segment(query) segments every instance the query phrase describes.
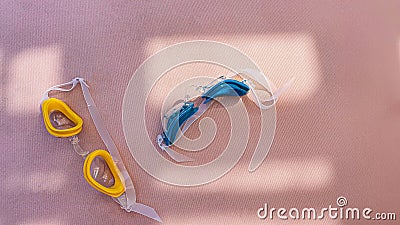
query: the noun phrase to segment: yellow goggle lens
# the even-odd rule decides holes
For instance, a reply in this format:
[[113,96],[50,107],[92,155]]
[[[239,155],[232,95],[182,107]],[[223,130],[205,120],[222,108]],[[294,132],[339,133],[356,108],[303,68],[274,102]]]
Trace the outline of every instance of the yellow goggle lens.
[[118,197],[124,193],[125,189],[124,185],[120,178],[120,172],[112,159],[111,155],[107,151],[103,150],[95,150],[87,156],[84,163],[83,170],[84,176],[87,182],[93,187],[99,191],[112,197]]
[[70,137],[76,135],[81,132],[83,124],[83,120],[66,104],[62,101],[53,97],[42,102],[42,112],[44,123],[48,132],[52,135],[58,137]]

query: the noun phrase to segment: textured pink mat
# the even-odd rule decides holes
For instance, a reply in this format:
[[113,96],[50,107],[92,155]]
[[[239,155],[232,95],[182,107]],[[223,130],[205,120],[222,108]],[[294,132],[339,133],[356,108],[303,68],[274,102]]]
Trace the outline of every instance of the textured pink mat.
[[[314,1],[285,3],[280,1],[270,2],[189,1],[185,2],[172,1],[163,5],[158,1],[79,1],[57,2],[1,1],[0,6],[1,146],[0,170],[2,179],[0,224],[10,225],[19,224],[158,224],[142,216],[125,213],[109,198],[91,189],[85,182],[81,174],[82,161],[73,151],[67,140],[54,138],[49,135],[42,124],[39,109],[40,96],[46,88],[78,76],[85,77],[89,82],[92,94],[134,180],[139,201],[155,208],[166,224],[366,224],[363,220],[263,221],[257,218],[256,211],[266,203],[278,207],[311,207],[320,208],[335,204],[337,196],[346,196],[350,206],[372,208],[382,212],[400,212],[399,174],[400,170],[400,9],[399,2],[354,1],[343,3]],[[224,42],[239,48],[253,59],[278,86],[293,76],[297,76],[296,83],[277,106],[278,117],[276,135],[268,157],[256,172],[249,174],[246,170],[255,145],[255,139],[250,138],[248,150],[235,168],[221,179],[208,185],[192,188],[175,187],[160,182],[145,173],[133,159],[125,143],[121,123],[122,99],[126,86],[135,70],[147,57],[170,44],[195,39],[206,39]],[[91,122],[79,90],[69,94],[57,94],[82,116],[86,125],[80,136],[83,148],[92,149],[104,147]],[[150,119],[159,112],[159,97],[163,93],[157,89],[152,92],[153,100],[146,108],[149,113],[148,128],[151,134],[159,133],[160,123]],[[185,74],[195,75],[212,70],[204,68],[196,70],[186,69]],[[222,129],[229,126],[226,120],[214,117]],[[247,105],[257,114],[256,108],[247,100]]]

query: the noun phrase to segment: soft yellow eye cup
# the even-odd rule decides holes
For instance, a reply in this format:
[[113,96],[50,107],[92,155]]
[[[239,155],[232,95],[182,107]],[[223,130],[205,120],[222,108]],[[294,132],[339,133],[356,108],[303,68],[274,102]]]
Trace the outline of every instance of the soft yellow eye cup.
[[[48,132],[52,135],[58,137],[70,137],[76,135],[81,132],[83,124],[83,120],[66,104],[62,101],[55,98],[51,98],[43,101],[41,106],[42,108],[42,112],[44,123]],[[50,114],[55,111],[58,111],[65,115],[67,118],[75,124],[75,126],[67,129],[58,129],[53,126],[50,120]]]
[[[125,187],[123,183],[120,178],[120,172],[112,159],[110,153],[104,150],[95,150],[87,156],[84,163],[83,170],[84,176],[87,182],[93,187],[99,191],[112,197],[118,197],[125,192]],[[91,166],[93,161],[96,157],[100,157],[104,160],[110,171],[113,177],[114,181],[113,185],[110,187],[106,187],[98,182],[92,177],[91,172]]]

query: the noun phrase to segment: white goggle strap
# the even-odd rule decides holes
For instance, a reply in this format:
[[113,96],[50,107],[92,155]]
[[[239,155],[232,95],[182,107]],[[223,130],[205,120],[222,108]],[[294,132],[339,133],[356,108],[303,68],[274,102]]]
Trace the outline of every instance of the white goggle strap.
[[88,86],[82,78],[74,78],[79,79],[84,97],[89,111],[96,128],[100,136],[107,148],[116,165],[121,173],[121,180],[123,180],[125,184],[125,193],[123,196],[127,199],[125,200],[118,199],[118,203],[124,203],[120,205],[124,209],[129,212],[136,212],[143,215],[158,221],[161,222],[161,219],[157,213],[154,209],[148,206],[136,202],[136,194],[134,186],[131,178],[123,163],[123,162],[115,144],[108,131],[104,125],[91,94],[90,94]]
[[[120,204],[122,208],[128,212],[135,212],[143,215],[158,221],[162,222],[160,217],[154,209],[148,206],[136,202],[136,193],[134,188],[133,183],[125,167],[115,144],[108,131],[102,122],[101,117],[98,111],[94,101],[89,91],[89,87],[86,83],[84,79],[77,77],[71,81],[63,84],[57,85],[47,90],[44,95],[42,101],[49,98],[48,93],[51,91],[62,91],[66,92],[70,91],[74,89],[79,82],[90,114],[92,118],[94,124],[100,136],[107,148],[113,160],[120,172],[120,179],[124,182],[125,188],[125,193],[119,197],[113,199]],[[67,89],[61,87],[69,85],[73,86]]]
[[[295,77],[293,77],[280,88],[276,90],[275,85],[265,76],[261,73],[257,71],[253,70],[245,70],[241,73],[247,74],[246,75],[250,76],[251,79],[246,79],[245,77],[245,82],[249,85],[251,93],[253,96],[253,98],[250,98],[260,109],[265,110],[270,108],[274,106],[277,102],[280,96],[291,86],[295,79]],[[267,91],[273,94],[269,97],[265,98],[266,97],[261,97],[257,94],[256,89],[257,91],[256,86],[252,81],[252,79],[263,87],[264,91]],[[270,91],[270,89],[272,89],[276,91]]]
[[165,151],[173,160],[179,163],[182,162],[186,162],[193,161],[195,160],[191,158],[175,151],[170,148],[163,143],[163,139],[162,135],[158,135],[156,141],[161,150]]
[[[49,99],[49,92],[52,91],[57,91],[68,92],[73,90],[79,82],[79,80],[74,79],[70,81],[62,84],[56,85],[52,87],[47,90],[46,91],[43,96],[41,100],[41,103],[45,100]],[[61,88],[65,86],[70,86],[68,85],[73,85],[69,88]]]

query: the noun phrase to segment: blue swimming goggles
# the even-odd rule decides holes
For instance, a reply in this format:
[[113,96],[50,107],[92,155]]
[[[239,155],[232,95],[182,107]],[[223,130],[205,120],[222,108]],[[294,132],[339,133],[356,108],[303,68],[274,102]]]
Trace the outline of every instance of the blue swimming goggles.
[[229,96],[232,97],[239,97],[247,95],[259,108],[265,110],[270,108],[275,105],[280,94],[286,90],[293,81],[293,78],[280,89],[273,93],[270,90],[270,86],[274,86],[261,73],[254,71],[247,71],[228,77],[221,76],[209,84],[204,86],[199,86],[202,94],[198,98],[186,100],[182,103],[175,105],[172,109],[168,111],[164,117],[163,126],[163,133],[157,136],[157,145],[170,156],[175,162],[183,162],[192,161],[194,160],[169,148],[171,146],[181,137],[190,126],[194,122],[208,109],[216,98]]

